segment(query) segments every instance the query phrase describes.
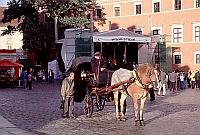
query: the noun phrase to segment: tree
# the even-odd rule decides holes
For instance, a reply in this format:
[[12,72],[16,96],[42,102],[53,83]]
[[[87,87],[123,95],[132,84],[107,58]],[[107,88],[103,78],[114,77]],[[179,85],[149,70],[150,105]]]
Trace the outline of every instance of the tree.
[[[51,60],[49,55],[51,51],[55,48],[55,43],[54,19],[57,18],[60,22],[60,27],[74,27],[89,28],[89,22],[87,17],[87,13],[90,9],[94,9],[95,2],[93,2],[86,0],[13,0],[7,3],[8,7],[4,12],[4,17],[2,20],[3,23],[10,22],[15,19],[18,19],[18,26],[8,26],[6,30],[5,29],[2,35],[11,34],[16,31],[19,31],[23,33],[23,48],[30,52],[34,52],[36,57],[37,63],[42,65],[43,68],[47,70],[48,61]],[[45,21],[40,18],[42,17],[46,17]]]

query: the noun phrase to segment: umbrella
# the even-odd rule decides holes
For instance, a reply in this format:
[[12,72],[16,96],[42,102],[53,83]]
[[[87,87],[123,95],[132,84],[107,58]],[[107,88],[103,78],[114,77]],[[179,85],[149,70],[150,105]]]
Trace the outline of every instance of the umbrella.
[[5,60],[1,60],[0,63],[0,67],[23,67],[23,65],[19,63],[14,62],[4,59]]

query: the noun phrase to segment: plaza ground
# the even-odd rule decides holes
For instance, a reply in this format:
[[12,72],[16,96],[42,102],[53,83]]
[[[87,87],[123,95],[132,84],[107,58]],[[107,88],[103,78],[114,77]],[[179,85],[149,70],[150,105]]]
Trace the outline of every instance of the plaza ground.
[[29,90],[20,88],[0,88],[0,120],[1,118],[0,127],[0,135],[65,135],[117,135],[133,134],[142,135],[199,135],[200,131],[200,89],[187,89],[178,93],[174,93],[167,91],[167,96],[157,96],[155,101],[151,102],[147,100],[144,114],[145,126],[143,127],[138,127],[134,126],[134,117],[132,100],[128,97],[128,104],[126,117],[126,121],[116,121],[113,104],[112,102],[107,102],[103,111],[94,112],[93,116],[90,118],[86,117],[83,112],[83,102],[79,103],[75,103],[75,111],[76,119],[62,119],[62,112],[59,108],[60,104],[60,83],[58,82],[53,84],[43,83],[45,84],[35,83],[33,85],[33,89]]

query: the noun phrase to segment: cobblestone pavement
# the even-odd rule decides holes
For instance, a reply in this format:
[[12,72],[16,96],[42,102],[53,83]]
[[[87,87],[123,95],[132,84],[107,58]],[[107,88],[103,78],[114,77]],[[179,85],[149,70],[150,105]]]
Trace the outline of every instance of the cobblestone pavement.
[[95,112],[91,118],[87,118],[83,113],[83,103],[75,103],[75,115],[79,117],[75,119],[63,119],[61,116],[61,110],[59,109],[60,101],[60,88],[59,83],[51,84],[43,84],[33,83],[33,90],[25,90],[21,88],[0,88],[0,115],[19,128],[24,130],[28,130],[32,133],[38,135],[110,135],[116,135],[114,134],[123,135],[128,134],[145,135],[200,135],[200,90],[196,89],[188,89],[179,93],[171,93],[167,90],[168,94],[164,97],[160,96],[156,96],[156,100],[152,102],[148,100],[146,103],[144,118],[145,122],[145,127],[138,127],[134,126],[133,111],[133,107],[132,102],[129,97],[127,103],[128,104],[127,108],[126,121],[124,122],[120,121],[116,121],[114,111],[113,103],[107,102],[105,107],[103,111]]

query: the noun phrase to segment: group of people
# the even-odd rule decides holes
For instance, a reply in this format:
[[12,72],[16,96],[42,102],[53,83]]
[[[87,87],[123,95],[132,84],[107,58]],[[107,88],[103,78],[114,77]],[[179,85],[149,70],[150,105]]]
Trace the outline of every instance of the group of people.
[[[167,89],[169,89],[170,92],[178,92],[185,89],[190,88],[194,89],[195,88],[199,88],[200,90],[200,73],[199,71],[195,71],[191,73],[192,72],[180,72],[177,70],[175,70],[169,73],[167,73],[162,70],[158,70],[158,76],[157,81],[154,88],[156,88],[158,90],[157,95],[160,96],[165,96],[166,94]],[[149,99],[152,101],[155,100],[155,96],[154,92],[150,91],[149,91],[153,98]]]
[[[21,74],[22,84],[23,82],[23,87],[24,89],[28,88],[30,91],[32,88],[32,82],[33,80],[37,80],[41,83],[43,83],[45,80],[45,75],[44,70],[39,70],[37,74],[35,76],[34,73],[33,69],[28,69],[30,70],[25,69]],[[54,80],[54,73],[52,69],[50,69],[48,73],[49,82],[52,83]]]
[[21,75],[21,76],[23,83],[23,87],[25,90],[27,87],[30,91],[32,88],[32,81],[34,78],[31,71],[28,72],[27,70],[24,70]]
[[[37,76],[37,80],[41,83],[45,82],[46,81],[45,72],[45,71],[41,69],[41,70],[38,71]],[[48,78],[50,83],[53,83],[54,79],[54,73],[52,69],[51,68],[48,72]]]

